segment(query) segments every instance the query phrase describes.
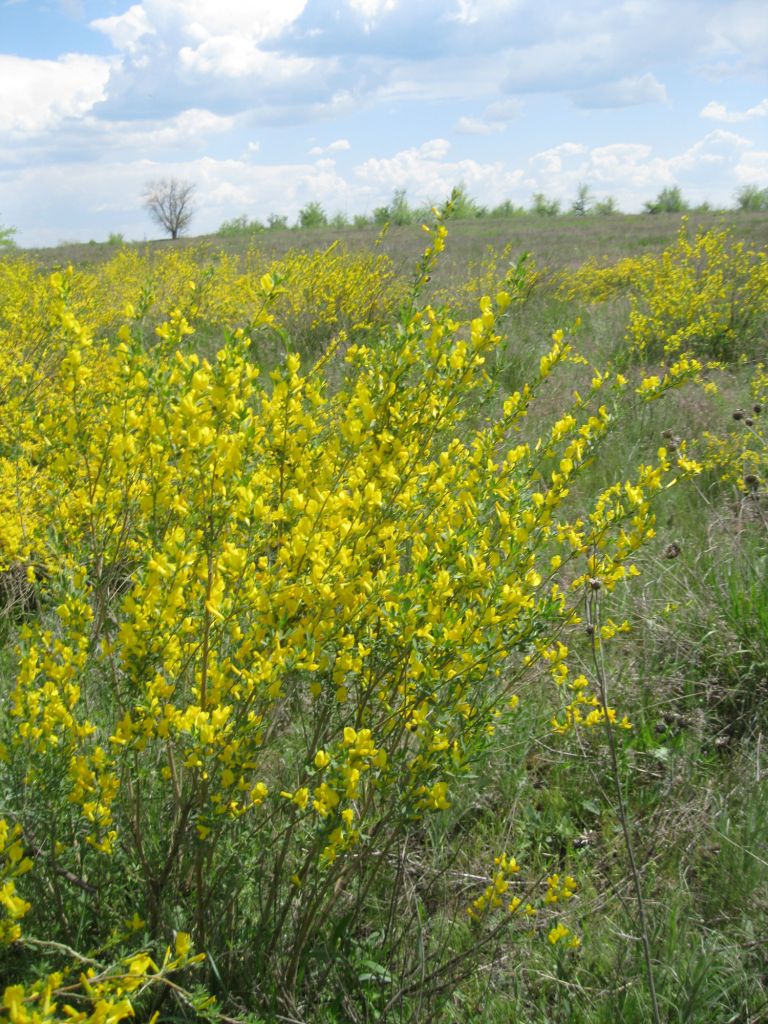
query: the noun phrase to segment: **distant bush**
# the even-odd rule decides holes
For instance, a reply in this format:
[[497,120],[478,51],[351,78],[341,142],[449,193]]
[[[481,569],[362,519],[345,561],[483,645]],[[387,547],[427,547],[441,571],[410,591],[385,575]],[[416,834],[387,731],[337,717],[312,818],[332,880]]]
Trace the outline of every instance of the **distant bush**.
[[654,201],[647,201],[644,205],[644,212],[652,214],[665,213],[679,213],[688,211],[690,208],[689,204],[683,197],[679,186],[663,188]]
[[328,226],[328,218],[321,204],[316,201],[312,201],[299,211],[298,226],[304,229],[310,229]]
[[15,246],[14,237],[16,233],[16,228],[7,226],[0,224],[0,249],[7,248],[11,248]]
[[599,215],[612,215],[619,212],[615,198],[612,196],[607,196],[600,200],[596,201],[592,209],[592,213]]
[[288,228],[288,220],[287,216],[270,213],[267,219],[267,228],[270,230],[284,230]]
[[589,213],[594,203],[589,187],[585,183],[580,183],[577,190],[577,195],[571,205],[570,212],[578,215],[583,216]]
[[407,225],[413,222],[416,215],[414,210],[409,206],[404,189],[395,189],[392,200],[388,205],[376,208],[373,213],[373,219],[375,224],[383,224],[388,223],[399,226]]
[[454,187],[448,199],[440,208],[442,219],[472,219],[487,216],[487,208],[481,205],[469,195],[465,184],[462,182]]
[[743,185],[737,192],[735,196],[737,204],[737,209],[741,211],[754,212],[768,210],[768,187],[760,189],[759,187],[753,184]]
[[551,199],[542,193],[535,193],[532,198],[531,205],[531,211],[537,215],[544,216],[557,216],[560,212],[560,201],[556,199]]
[[124,234],[117,232],[113,232],[108,235],[107,242],[108,245],[117,246],[125,244]]
[[245,213],[239,216],[223,222],[219,228],[217,234],[222,237],[237,237],[250,235],[264,230],[264,226],[257,220],[250,220]]
[[507,199],[495,207],[491,209],[489,216],[496,218],[506,218],[523,215],[526,212],[524,208],[513,203],[511,200]]

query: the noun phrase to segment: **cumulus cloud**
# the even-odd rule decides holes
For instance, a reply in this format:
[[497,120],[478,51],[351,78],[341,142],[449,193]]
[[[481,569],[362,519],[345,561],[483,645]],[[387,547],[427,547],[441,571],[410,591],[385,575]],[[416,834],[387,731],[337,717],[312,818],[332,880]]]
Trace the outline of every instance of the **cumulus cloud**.
[[313,61],[303,58],[290,58],[274,54],[260,49],[255,40],[237,35],[220,35],[207,39],[196,46],[185,46],[179,49],[178,56],[182,70],[209,76],[229,78],[243,78],[247,76],[260,76],[273,82],[288,81],[313,71]]
[[[565,200],[573,197],[578,184],[585,182],[598,193],[614,195],[626,211],[638,210],[644,201],[666,186],[679,185],[692,200],[714,199],[719,202],[727,202],[735,184],[741,181],[758,181],[766,170],[760,155],[752,152],[752,141],[730,132],[715,130],[679,152],[666,156],[657,153],[652,146],[642,143],[620,143],[590,148],[579,144],[565,144],[537,154],[531,159],[531,174],[526,180],[531,190],[539,190]],[[706,183],[712,181],[712,168],[717,169],[718,196],[713,196]]]
[[532,157],[531,162],[542,174],[557,174],[563,170],[563,158],[584,154],[585,148],[583,144],[567,142],[541,152]]
[[132,149],[144,149],[153,150],[157,147],[173,147],[186,146],[214,135],[228,132],[235,122],[235,118],[218,115],[206,110],[192,108],[162,122],[133,122],[126,124],[109,126],[112,132],[119,137],[122,144]]
[[451,147],[447,140],[438,138],[426,142],[420,146],[402,150],[387,158],[371,158],[354,168],[355,178],[363,185],[362,198],[374,197],[377,202],[388,198],[394,189],[404,189],[418,202],[442,201],[459,182],[463,182],[471,193],[482,197],[484,202],[499,203],[521,184],[524,176],[522,169],[508,169],[502,162],[482,163],[472,159],[446,160]]
[[265,0],[143,0],[128,9],[123,15],[91,21],[91,27],[108,35],[115,45],[123,49],[135,48],[139,40],[149,35],[170,36],[177,34],[202,42],[219,37],[237,36],[258,42],[275,37],[303,12],[307,0],[284,0],[279,4]]
[[734,169],[736,180],[741,184],[755,184],[762,187],[768,185],[768,150],[762,150],[743,153]]
[[89,114],[78,120],[64,119],[56,127],[55,134],[39,134],[25,137],[23,144],[5,150],[0,145],[0,165],[20,167],[29,164],[69,161],[76,166],[87,160],[106,163],[119,157],[130,160],[142,155],[154,159],[192,158],[196,152],[201,153],[216,139],[232,131],[238,120],[237,116],[223,116],[202,108],[189,108],[167,118],[109,120]]
[[143,0],[120,15],[91,21],[90,27],[108,36],[116,48],[130,57],[130,66],[143,72],[154,64],[167,80],[169,74],[226,79],[253,77],[277,83],[297,78],[312,70],[314,61],[271,50],[268,45],[300,16],[308,0],[286,0],[276,5],[270,0],[173,0]]
[[739,123],[762,117],[768,116],[768,97],[759,103],[743,111],[729,111],[725,104],[715,101],[711,101],[700,111],[700,117],[724,123]]
[[53,128],[64,119],[84,116],[104,97],[113,63],[100,57],[69,53],[57,60],[36,60],[0,54],[0,94],[4,97],[0,108],[0,131],[22,134],[34,134]]
[[721,164],[737,159],[743,151],[752,148],[753,142],[732,132],[716,129],[694,144],[682,153],[671,158],[668,162],[671,170],[692,170],[702,165],[709,164]]
[[[662,158],[654,155],[651,147],[644,144],[629,144],[625,143],[596,147],[591,150],[588,157],[580,171],[586,178],[609,191],[615,189],[622,195],[649,188],[662,187],[672,184],[674,180],[666,161]],[[571,181],[576,182],[578,176],[574,175]]]
[[139,3],[129,8],[124,14],[95,20],[91,22],[91,28],[106,35],[117,49],[132,55],[137,53],[140,41],[145,36],[157,33],[144,7]]

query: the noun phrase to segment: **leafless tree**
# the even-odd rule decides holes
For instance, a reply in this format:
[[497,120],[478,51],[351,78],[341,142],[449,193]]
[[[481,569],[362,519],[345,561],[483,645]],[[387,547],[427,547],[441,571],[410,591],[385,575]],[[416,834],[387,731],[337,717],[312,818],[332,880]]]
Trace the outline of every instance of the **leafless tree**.
[[143,202],[150,215],[161,228],[170,234],[173,240],[187,228],[194,212],[192,199],[195,187],[193,183],[169,177],[147,183],[143,197]]

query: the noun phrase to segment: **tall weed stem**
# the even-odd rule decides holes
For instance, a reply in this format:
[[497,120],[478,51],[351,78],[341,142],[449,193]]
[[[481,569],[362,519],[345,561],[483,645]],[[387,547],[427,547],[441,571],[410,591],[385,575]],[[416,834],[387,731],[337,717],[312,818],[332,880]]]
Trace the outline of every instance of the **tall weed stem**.
[[613,786],[615,791],[616,803],[636,899],[646,973],[654,1024],[661,1024],[661,1020],[655,987],[647,920],[641,881],[633,846],[628,811],[622,790],[613,724],[608,716],[608,696],[607,675],[601,646],[599,642],[600,630],[600,582],[596,580],[588,584],[586,603],[587,631],[590,637],[592,658],[599,689],[600,700],[605,712],[603,719],[607,737]]

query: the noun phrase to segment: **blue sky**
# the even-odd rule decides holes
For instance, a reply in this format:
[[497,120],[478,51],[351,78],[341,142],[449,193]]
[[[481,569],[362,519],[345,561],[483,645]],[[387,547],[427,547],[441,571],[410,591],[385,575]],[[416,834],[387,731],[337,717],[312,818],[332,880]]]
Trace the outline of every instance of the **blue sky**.
[[404,188],[411,203],[438,202],[461,180],[477,200],[492,206],[508,198],[524,206],[538,190],[569,204],[582,181],[599,197],[612,195],[626,212],[637,212],[665,186],[679,185],[689,200],[729,206],[741,184],[768,186],[768,15],[763,0],[340,0],[0,0],[0,224],[15,225],[21,245],[49,245],[64,240],[103,240],[112,231],[136,240],[158,234],[140,202],[147,181],[172,175],[196,184],[195,234],[215,230],[224,220],[243,214],[263,220],[272,211],[293,220],[306,202],[319,201],[330,214],[368,212]]

